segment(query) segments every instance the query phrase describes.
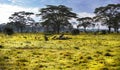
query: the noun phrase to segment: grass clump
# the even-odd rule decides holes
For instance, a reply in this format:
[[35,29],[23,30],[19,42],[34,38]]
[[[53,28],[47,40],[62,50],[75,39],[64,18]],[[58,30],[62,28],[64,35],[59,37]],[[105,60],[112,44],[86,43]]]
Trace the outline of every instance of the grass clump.
[[14,34],[14,33],[13,29],[9,27],[5,27],[4,29],[4,33],[8,35],[10,35]]
[[106,54],[105,52],[105,56],[112,56],[112,54],[111,54],[107,52]]
[[0,48],[4,48],[4,46],[0,45]]
[[[84,34],[76,35],[66,35],[66,34],[61,38],[65,38],[67,37],[72,39],[61,40],[55,38],[59,38],[60,35],[55,35],[57,37],[53,37],[56,39],[51,39],[54,35],[47,35],[49,41],[45,41],[44,36],[43,34],[23,33],[21,34],[17,33],[12,36],[8,36],[3,34],[0,34],[0,48],[8,48],[6,49],[0,49],[0,63],[2,64],[9,63],[14,65],[10,66],[11,70],[16,70],[16,69],[25,70],[66,70],[81,70],[79,69],[86,70],[120,70],[120,62],[119,64],[120,58],[120,52],[119,48],[120,40],[120,35],[113,35],[109,34],[101,35],[93,35],[89,34],[89,35]],[[1,70],[10,70],[9,68],[5,68]],[[38,40],[37,38],[35,39],[38,35],[40,39]]]
[[26,59],[21,59],[16,61],[23,62],[28,62],[28,60]]

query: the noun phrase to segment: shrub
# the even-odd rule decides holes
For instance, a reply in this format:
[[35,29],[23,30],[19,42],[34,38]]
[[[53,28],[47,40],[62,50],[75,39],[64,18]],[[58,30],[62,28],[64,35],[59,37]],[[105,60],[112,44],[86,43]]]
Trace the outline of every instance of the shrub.
[[77,35],[81,32],[77,29],[74,29],[71,31],[72,35]]
[[4,33],[8,35],[12,35],[14,33],[13,29],[9,27],[5,27],[4,29]]
[[92,59],[92,57],[90,56],[88,56],[87,59]]
[[95,35],[99,34],[99,31],[95,31],[94,34]]
[[109,53],[105,53],[105,56],[113,56]]
[[4,48],[1,44],[0,47],[0,48]]
[[45,41],[48,41],[48,38],[45,34],[44,37]]
[[109,69],[105,67],[105,68],[100,69],[102,70],[109,70]]
[[2,29],[0,29],[0,32],[2,32]]
[[102,30],[101,33],[102,34],[107,34],[107,31],[106,30]]
[[16,61],[24,62],[28,62],[29,61],[25,59],[21,59]]
[[74,47],[74,49],[79,49],[79,47]]

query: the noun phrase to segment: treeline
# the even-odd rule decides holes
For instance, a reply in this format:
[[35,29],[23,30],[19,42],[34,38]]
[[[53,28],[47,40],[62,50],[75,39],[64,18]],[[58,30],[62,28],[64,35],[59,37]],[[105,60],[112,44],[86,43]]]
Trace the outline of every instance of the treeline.
[[[1,28],[0,30],[3,31],[7,28],[10,29],[10,28],[14,30],[12,31],[21,32],[42,32],[40,31],[47,32],[55,33],[66,32],[72,32],[73,29],[74,31],[73,25],[68,21],[71,20],[73,18],[77,20],[79,22],[77,26],[78,30],[80,26],[81,27],[84,27],[84,32],[87,32],[86,28],[89,27],[94,27],[98,25],[98,23],[102,23],[100,24],[104,25],[108,27],[108,32],[110,33],[112,28],[113,30],[114,28],[114,32],[118,33],[119,32],[120,24],[120,4],[109,4],[106,6],[104,6],[96,8],[94,12],[95,14],[95,16],[93,17],[85,17],[81,18],[77,17],[77,14],[73,12],[72,13],[72,9],[63,5],[53,6],[55,5],[48,5],[44,8],[42,8],[40,9],[38,14],[36,14],[32,12],[28,12],[22,11],[18,12],[14,12],[9,18],[10,21],[3,27],[0,27]],[[36,17],[41,17],[42,21],[38,22],[34,22],[36,21],[32,18],[32,15],[36,15]]]

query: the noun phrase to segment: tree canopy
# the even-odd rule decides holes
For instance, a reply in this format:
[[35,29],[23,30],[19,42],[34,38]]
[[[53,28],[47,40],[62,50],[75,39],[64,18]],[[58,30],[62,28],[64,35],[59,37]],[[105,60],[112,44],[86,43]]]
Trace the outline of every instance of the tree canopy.
[[59,33],[61,25],[62,26],[67,26],[69,23],[70,25],[69,20],[69,19],[74,18],[76,18],[76,14],[72,12],[71,13],[72,9],[67,7],[63,5],[56,6],[52,5],[47,5],[47,7],[45,8],[43,8],[39,10],[40,14],[38,15],[41,15],[43,20],[42,26],[43,25],[49,27],[51,27],[55,33]]
[[[35,15],[35,14],[31,12],[27,12],[23,11],[15,12],[9,17],[10,22],[7,23],[7,25],[11,27],[15,27],[14,29],[16,30],[17,28],[17,32],[23,32],[23,28],[24,30],[26,25],[26,28],[27,28],[32,27],[30,28],[31,30],[32,28],[31,32],[37,30],[40,31],[36,27],[40,25],[43,30],[49,32],[49,31],[53,33],[60,33],[60,31],[63,32],[61,31],[66,31],[66,33],[68,28],[68,31],[72,31],[72,30],[74,26],[74,25],[71,24],[69,20],[71,20],[73,18],[79,22],[77,25],[78,28],[82,26],[83,27],[85,32],[86,32],[86,28],[92,26],[93,28],[98,25],[93,23],[99,22],[103,25],[107,26],[109,30],[110,33],[112,28],[116,32],[118,32],[120,27],[120,4],[109,4],[106,6],[102,6],[95,9],[94,12],[96,14],[93,18],[91,17],[83,17],[79,18],[76,13],[72,12],[72,8],[66,7],[68,6],[60,5],[57,6],[53,5],[48,5],[44,8],[39,9],[39,13],[37,15],[41,17],[40,19],[41,21],[37,23],[31,16],[31,15]],[[26,29],[26,33],[28,30],[30,33],[29,29],[28,29]],[[100,27],[99,25],[98,30]]]
[[30,12],[20,11],[21,12],[16,12],[9,17],[10,21],[8,24],[11,25],[15,26],[18,30],[18,32],[20,28],[21,32],[22,32],[23,29],[26,24],[30,24],[36,21],[33,20],[33,18],[29,17],[35,13]]
[[92,18],[90,17],[86,17],[82,18],[78,18],[77,21],[79,21],[79,24],[76,26],[79,27],[83,26],[84,28],[85,33],[86,31],[86,27],[88,27],[92,25]]
[[111,28],[114,28],[115,32],[118,32],[118,30],[120,26],[120,20],[119,22],[120,17],[118,17],[120,13],[120,4],[108,4],[107,6],[96,8],[94,12],[96,15],[96,20],[99,21],[103,22],[103,24],[108,26],[110,32]]

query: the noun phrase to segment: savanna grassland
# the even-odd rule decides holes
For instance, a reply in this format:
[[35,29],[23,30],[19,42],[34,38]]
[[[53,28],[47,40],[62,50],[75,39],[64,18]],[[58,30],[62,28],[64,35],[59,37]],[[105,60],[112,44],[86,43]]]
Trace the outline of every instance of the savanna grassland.
[[[52,40],[52,37],[56,35],[48,35],[49,41],[45,41],[43,35],[38,33],[37,34],[27,33],[21,33],[23,34],[18,33],[20,34],[15,34],[11,36],[3,35],[5,34],[0,34],[0,70],[120,70],[120,34],[115,34],[97,35],[88,34],[74,35],[76,36],[70,35],[66,35],[64,36],[68,37],[72,39],[64,40]],[[58,34],[57,36],[59,36]]]

